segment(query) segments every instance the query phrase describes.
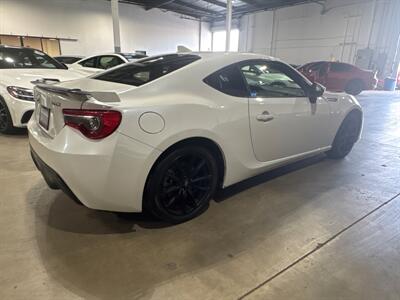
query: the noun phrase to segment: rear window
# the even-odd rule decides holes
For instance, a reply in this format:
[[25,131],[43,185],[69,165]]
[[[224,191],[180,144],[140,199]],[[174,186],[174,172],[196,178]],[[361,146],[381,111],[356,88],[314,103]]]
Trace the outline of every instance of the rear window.
[[128,64],[93,77],[95,79],[112,82],[136,86],[140,86],[177,70],[199,59],[199,56],[190,54],[170,54],[172,55],[156,56],[140,60],[140,62],[132,63]]

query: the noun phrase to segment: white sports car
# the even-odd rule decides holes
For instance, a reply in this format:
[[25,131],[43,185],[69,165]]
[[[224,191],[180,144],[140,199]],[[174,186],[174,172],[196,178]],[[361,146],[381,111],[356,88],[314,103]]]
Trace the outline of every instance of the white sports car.
[[0,46],[0,133],[12,133],[16,127],[26,127],[35,107],[33,95],[33,88],[35,83],[41,82],[56,82],[80,78],[84,75],[69,70],[61,64],[41,51],[29,48]]
[[[294,69],[281,61],[263,55],[228,53],[187,53],[151,57],[136,63],[130,63],[92,77],[54,85],[40,85],[35,90],[36,105],[35,116],[29,123],[29,136],[33,159],[51,188],[60,188],[90,208],[123,212],[139,212],[145,209],[167,222],[182,222],[197,216],[206,209],[215,191],[276,167],[316,154],[325,152],[329,157],[341,158],[347,155],[359,138],[362,126],[362,109],[353,95],[325,93],[322,86],[310,82]],[[266,84],[268,73],[291,82],[288,88]],[[271,72],[262,72],[261,84],[252,76],[248,78],[246,70],[255,65]]]

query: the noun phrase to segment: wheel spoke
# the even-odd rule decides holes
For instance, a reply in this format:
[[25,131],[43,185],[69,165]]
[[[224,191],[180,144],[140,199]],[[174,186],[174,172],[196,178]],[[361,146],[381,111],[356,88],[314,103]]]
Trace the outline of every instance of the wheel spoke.
[[192,177],[196,176],[200,170],[201,170],[204,165],[205,167],[206,162],[203,158],[194,169],[191,175],[192,175]]
[[167,172],[167,177],[169,178],[176,183],[179,183],[181,180],[175,173],[172,169],[169,169]]
[[210,179],[211,179],[212,176],[210,175],[206,175],[204,176],[198,177],[190,180],[191,183],[195,183]]
[[196,185],[192,185],[193,188],[201,191],[207,191],[211,188],[208,186],[202,186]]
[[191,188],[189,188],[187,192],[188,192],[188,195],[191,196],[186,198],[190,199],[189,202],[193,203],[195,207],[198,207],[200,203],[197,200],[196,202],[196,198]]
[[180,188],[177,186],[172,186],[170,187],[162,192],[164,193],[162,194],[167,195],[173,192],[178,190]]
[[179,205],[182,211],[186,214],[190,213],[192,211],[190,211],[188,206],[187,203],[187,196],[184,196],[182,193],[179,198],[180,199],[179,201]]
[[168,208],[172,206],[172,204],[174,204],[176,202],[177,198],[177,196],[174,196],[169,199],[168,200],[165,204],[165,207]]

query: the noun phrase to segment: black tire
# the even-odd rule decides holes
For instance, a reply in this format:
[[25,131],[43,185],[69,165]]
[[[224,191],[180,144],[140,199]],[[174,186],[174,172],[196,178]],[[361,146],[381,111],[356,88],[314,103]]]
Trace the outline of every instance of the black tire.
[[153,168],[147,180],[144,197],[144,209],[163,221],[174,224],[184,222],[193,218],[201,214],[208,208],[210,199],[212,198],[217,188],[218,180],[218,169],[216,160],[210,152],[206,148],[197,146],[185,146],[176,149],[166,154]]
[[9,111],[7,105],[4,100],[0,97],[0,133],[3,134],[10,134],[15,133],[17,129],[13,126],[13,124],[11,116]]
[[326,154],[329,158],[336,159],[341,159],[347,156],[351,151],[354,145],[357,140],[361,127],[361,120],[360,113],[354,111],[349,114],[344,120],[341,125],[336,135],[331,149]]
[[351,80],[347,85],[345,89],[345,92],[351,95],[356,96],[360,94],[363,90],[364,89],[364,85],[362,81],[360,80]]

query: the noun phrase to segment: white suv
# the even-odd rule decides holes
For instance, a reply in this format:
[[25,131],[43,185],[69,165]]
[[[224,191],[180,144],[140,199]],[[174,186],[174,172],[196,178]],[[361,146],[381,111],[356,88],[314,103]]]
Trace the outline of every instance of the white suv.
[[32,89],[37,82],[44,82],[51,83],[75,79],[83,77],[83,74],[69,70],[65,66],[41,51],[29,48],[0,46],[0,133],[10,133],[14,132],[16,127],[26,127],[35,107]]

